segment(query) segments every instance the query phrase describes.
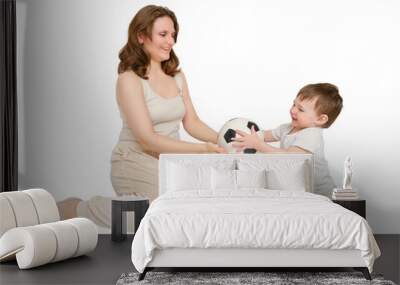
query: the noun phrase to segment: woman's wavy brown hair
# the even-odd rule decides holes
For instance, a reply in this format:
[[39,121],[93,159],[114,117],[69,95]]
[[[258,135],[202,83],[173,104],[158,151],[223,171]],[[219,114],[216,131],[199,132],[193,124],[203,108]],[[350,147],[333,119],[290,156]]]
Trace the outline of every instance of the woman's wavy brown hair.
[[[124,47],[120,50],[119,55],[120,62],[118,66],[118,72],[119,74],[125,71],[130,70],[134,71],[139,76],[144,79],[149,79],[146,75],[148,67],[150,63],[150,57],[143,48],[143,46],[139,43],[138,38],[139,35],[144,35],[151,39],[152,37],[152,32],[154,21],[158,18],[167,16],[174,22],[175,34],[174,38],[176,43],[179,29],[179,26],[175,14],[170,10],[168,8],[154,5],[148,5],[139,10],[130,23],[128,33],[128,40]],[[178,65],[179,67],[179,59],[171,48],[170,57],[168,60],[162,62],[161,66],[164,72],[169,75],[172,76],[179,72]]]

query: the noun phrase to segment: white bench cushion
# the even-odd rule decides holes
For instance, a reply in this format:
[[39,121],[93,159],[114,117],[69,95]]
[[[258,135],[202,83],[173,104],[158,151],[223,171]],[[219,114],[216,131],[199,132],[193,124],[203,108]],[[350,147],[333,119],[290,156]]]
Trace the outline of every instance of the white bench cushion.
[[55,262],[69,258],[79,256],[87,253],[91,251],[96,247],[98,239],[97,229],[93,222],[85,218],[74,218],[74,219],[39,225],[24,227],[14,228],[6,232],[0,239],[0,261],[8,260],[16,256],[17,262],[20,269],[26,269],[42,265],[51,262]]
[[50,193],[43,189],[30,189],[22,191],[22,192],[29,195],[32,200],[33,201],[38,218],[40,224],[48,223],[58,221],[60,220],[58,209],[56,203],[54,199]]
[[93,222],[85,218],[76,218],[59,222],[60,217],[56,203],[54,199],[50,193],[43,189],[28,189],[30,190],[6,192],[0,193],[0,262],[17,258],[19,269],[25,269],[82,255],[91,251],[97,246],[98,233],[97,228]]
[[17,227],[14,214],[10,203],[7,198],[6,198],[1,195],[0,196],[0,237],[6,232],[10,229]]

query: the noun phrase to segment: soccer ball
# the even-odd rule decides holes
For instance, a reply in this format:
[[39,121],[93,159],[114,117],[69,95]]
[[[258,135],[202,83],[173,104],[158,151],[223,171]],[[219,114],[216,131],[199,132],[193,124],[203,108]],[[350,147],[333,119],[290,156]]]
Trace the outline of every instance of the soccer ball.
[[[219,132],[218,139],[218,145],[222,147],[229,153],[238,153],[236,148],[232,147],[232,140],[236,135],[236,129],[240,130],[249,134],[251,134],[251,127],[253,126],[259,137],[262,141],[264,138],[263,132],[259,128],[257,124],[245,118],[233,118],[225,123]],[[256,153],[256,149],[247,148],[249,149],[244,149],[242,153]]]

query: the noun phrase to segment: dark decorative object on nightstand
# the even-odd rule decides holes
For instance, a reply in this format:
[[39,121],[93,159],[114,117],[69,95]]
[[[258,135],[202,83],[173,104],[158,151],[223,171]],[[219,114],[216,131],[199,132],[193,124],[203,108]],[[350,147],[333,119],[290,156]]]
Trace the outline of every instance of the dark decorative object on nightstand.
[[332,200],[333,202],[338,204],[347,209],[352,211],[356,213],[364,218],[366,218],[366,200]]
[[112,218],[111,239],[114,241],[122,241],[126,239],[126,211],[133,211],[135,214],[135,231],[138,229],[139,225],[147,210],[149,206],[149,200],[145,198],[132,198],[126,199],[122,198],[120,199],[116,198],[115,200],[112,200]]

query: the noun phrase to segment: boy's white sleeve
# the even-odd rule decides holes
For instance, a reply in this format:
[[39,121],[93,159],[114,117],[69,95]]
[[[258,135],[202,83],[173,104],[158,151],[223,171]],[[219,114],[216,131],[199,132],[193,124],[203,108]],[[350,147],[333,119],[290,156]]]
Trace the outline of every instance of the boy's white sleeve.
[[314,154],[316,150],[320,148],[323,143],[322,129],[320,128],[307,128],[300,131],[299,132],[296,136],[295,140],[293,141],[292,146],[296,146],[301,148]]
[[276,128],[271,130],[272,136],[274,139],[278,141],[281,140],[283,131],[288,128],[288,124],[283,124],[281,125]]

